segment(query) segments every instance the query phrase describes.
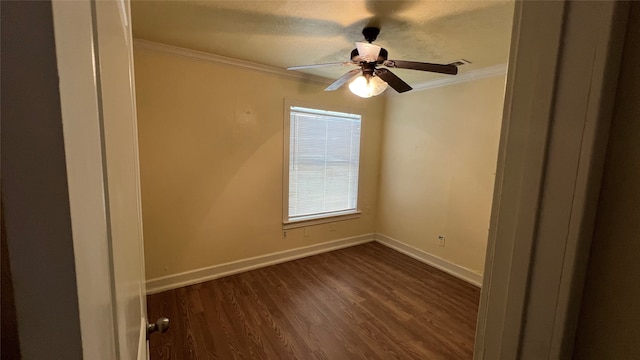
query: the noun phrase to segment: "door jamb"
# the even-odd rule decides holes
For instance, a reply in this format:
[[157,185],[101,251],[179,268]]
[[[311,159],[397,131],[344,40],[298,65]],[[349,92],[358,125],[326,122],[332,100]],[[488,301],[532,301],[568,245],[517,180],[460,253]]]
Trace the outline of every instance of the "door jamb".
[[586,3],[565,1],[549,2],[518,1],[515,6],[512,43],[506,89],[503,121],[482,293],[481,296],[474,359],[559,358],[571,355],[594,219],[601,179],[625,27],[628,4],[617,2]]

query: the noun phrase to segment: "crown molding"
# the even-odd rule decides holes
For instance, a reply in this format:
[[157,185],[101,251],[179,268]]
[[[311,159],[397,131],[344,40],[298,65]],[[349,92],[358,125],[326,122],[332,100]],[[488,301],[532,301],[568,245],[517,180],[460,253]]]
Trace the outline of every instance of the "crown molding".
[[[209,53],[141,39],[135,37],[133,44],[135,49],[155,51],[186,57],[198,60],[215,62],[215,63],[233,66],[255,71],[320,83],[326,85],[335,80],[323,77],[303,73],[295,71],[290,71],[280,68],[247,61],[222,56]],[[507,64],[496,65],[470,71],[454,76],[440,78],[412,85],[414,91],[418,91],[472,81],[497,76],[506,75]],[[393,95],[398,95],[393,92],[385,92]]]
[[135,49],[149,50],[181,56],[199,60],[214,62],[220,64],[229,65],[251,70],[283,76],[321,83],[326,85],[334,80],[318,76],[302,73],[295,71],[289,71],[276,67],[222,56],[175,46],[136,38],[134,38],[133,45]]
[[493,77],[506,75],[507,69],[507,64],[504,63],[474,70],[462,73],[455,76],[449,76],[428,81],[412,85],[414,91],[419,91],[456,84]]

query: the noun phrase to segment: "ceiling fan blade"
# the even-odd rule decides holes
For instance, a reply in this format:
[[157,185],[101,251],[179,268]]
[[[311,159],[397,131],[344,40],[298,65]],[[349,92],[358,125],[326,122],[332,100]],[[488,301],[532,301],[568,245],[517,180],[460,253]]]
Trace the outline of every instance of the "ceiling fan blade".
[[409,61],[393,60],[386,60],[382,65],[392,68],[396,68],[418,70],[426,71],[445,74],[456,75],[458,71],[457,66],[450,64],[437,64],[418,62]]
[[370,43],[360,42],[356,42],[356,46],[359,55],[362,61],[369,62],[376,62],[382,48],[380,46],[374,45]]
[[337,62],[333,63],[327,63],[319,64],[307,65],[288,67],[287,70],[298,70],[303,69],[316,68],[334,66],[359,65],[357,63],[351,62]]
[[375,69],[374,71],[376,75],[386,82],[395,90],[399,93],[401,93],[412,90],[412,87],[397,76],[387,69]]
[[361,73],[361,69],[357,68],[359,69],[354,69],[348,72],[334,82],[326,88],[325,87],[325,91],[331,91],[336,90],[348,82],[353,78]]

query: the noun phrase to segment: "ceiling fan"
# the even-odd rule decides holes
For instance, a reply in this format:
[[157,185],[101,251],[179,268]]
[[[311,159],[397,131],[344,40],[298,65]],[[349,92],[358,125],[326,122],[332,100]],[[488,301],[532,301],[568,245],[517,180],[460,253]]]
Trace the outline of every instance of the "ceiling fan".
[[[356,42],[356,48],[351,51],[351,61],[289,67],[287,70],[296,70],[341,65],[351,66],[356,65],[360,67],[347,72],[324,90],[331,91],[336,90],[348,82],[350,90],[355,94],[365,98],[381,94],[389,86],[401,94],[413,88],[389,70],[387,68],[393,68],[418,70],[453,75],[457,74],[458,70],[456,64],[438,64],[387,59],[388,54],[387,50],[371,43],[377,39],[380,29],[376,27],[365,27],[362,32],[367,42]],[[378,69],[379,65],[387,67]]]

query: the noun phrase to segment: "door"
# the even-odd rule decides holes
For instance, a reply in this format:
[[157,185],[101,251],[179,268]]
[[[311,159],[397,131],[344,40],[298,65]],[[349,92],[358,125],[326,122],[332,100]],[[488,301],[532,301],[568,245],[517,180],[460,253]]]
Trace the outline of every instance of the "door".
[[144,279],[144,263],[137,134],[130,13],[128,0],[107,1],[85,0],[72,2],[56,0],[52,3],[60,93],[74,248],[83,355],[85,359],[99,359],[140,360],[147,359],[146,331],[147,327]]
[[135,102],[132,43],[129,6],[129,0],[117,1],[94,1],[94,27],[97,43],[97,67],[99,79],[99,95],[103,128],[103,140],[106,206],[110,232],[112,259],[112,277],[113,281],[116,343],[120,359],[146,359],[146,303],[144,287],[144,263],[138,153],[137,124]]

